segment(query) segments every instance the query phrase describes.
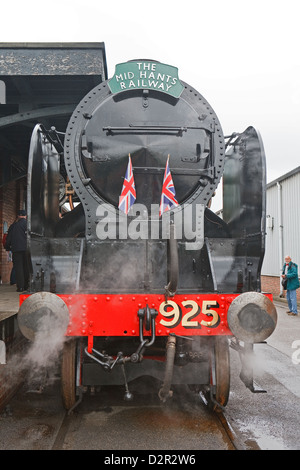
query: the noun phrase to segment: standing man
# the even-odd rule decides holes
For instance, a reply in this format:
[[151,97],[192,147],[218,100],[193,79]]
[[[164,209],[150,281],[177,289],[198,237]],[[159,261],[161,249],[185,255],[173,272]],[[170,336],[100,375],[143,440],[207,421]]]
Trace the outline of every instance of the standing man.
[[17,219],[9,228],[6,240],[5,247],[6,251],[12,251],[12,255],[13,265],[15,269],[17,289],[18,292],[23,292],[28,288],[29,280],[29,273],[27,257],[27,229],[26,212],[23,210],[19,210],[18,213]]
[[290,256],[285,256],[285,263],[283,267],[282,276],[283,279],[287,279],[287,298],[289,309],[287,312],[288,315],[294,316],[298,314],[297,309],[297,304],[296,289],[299,288],[298,268],[297,264],[293,263]]

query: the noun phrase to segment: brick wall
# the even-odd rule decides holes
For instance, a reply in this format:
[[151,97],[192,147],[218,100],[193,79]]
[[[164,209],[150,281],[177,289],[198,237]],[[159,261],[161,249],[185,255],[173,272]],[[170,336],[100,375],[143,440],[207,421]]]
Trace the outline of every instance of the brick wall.
[[[279,296],[280,294],[280,280],[278,276],[261,276],[261,289],[263,292],[267,292],[271,293],[275,296]],[[300,301],[300,289],[297,289],[296,294],[297,292],[297,300]],[[283,291],[284,297],[286,297],[286,291]]]
[[0,189],[0,220],[1,240],[0,263],[0,274],[2,282],[6,284],[10,282],[10,274],[12,267],[12,262],[8,262],[8,253],[4,249],[2,244],[2,240],[4,232],[4,222],[7,222],[8,227],[12,224],[16,217],[17,211],[24,208],[25,196],[25,180],[19,180],[11,182]]

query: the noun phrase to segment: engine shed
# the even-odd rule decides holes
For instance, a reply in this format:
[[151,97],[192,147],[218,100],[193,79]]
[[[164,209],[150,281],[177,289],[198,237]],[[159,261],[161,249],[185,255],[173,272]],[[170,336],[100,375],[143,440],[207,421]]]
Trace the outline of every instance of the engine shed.
[[[103,42],[95,43],[0,43],[0,217],[1,239],[14,219],[19,209],[26,209],[26,195],[28,154],[32,130],[38,122],[47,130],[54,126],[58,133],[65,129],[72,113],[80,100],[95,86],[107,79],[107,68],[105,46]],[[12,264],[8,259],[7,254],[2,246],[1,251],[0,278],[3,283],[8,283]]]

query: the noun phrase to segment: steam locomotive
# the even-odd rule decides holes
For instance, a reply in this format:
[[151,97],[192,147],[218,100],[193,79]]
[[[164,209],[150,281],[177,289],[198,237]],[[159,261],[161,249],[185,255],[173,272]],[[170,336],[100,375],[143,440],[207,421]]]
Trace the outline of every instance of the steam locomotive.
[[[28,173],[28,247],[32,264],[30,290],[20,296],[19,327],[24,336],[33,341],[42,322],[50,319],[49,336],[61,327],[66,337],[62,357],[62,395],[65,407],[70,410],[79,402],[86,387],[116,384],[125,386],[125,398],[131,399],[130,382],[142,376],[151,376],[159,382],[158,393],[163,403],[172,394],[172,385],[185,384],[202,395],[211,407],[226,406],[230,390],[229,341],[233,342],[243,358],[255,343],[263,341],[274,331],[277,319],[271,295],[260,293],[260,272],[264,254],[266,169],[264,152],[260,134],[251,126],[242,133],[224,137],[217,115],[204,97],[192,87],[179,79],[178,68],[150,60],[136,60],[116,65],[115,75],[90,91],[74,110],[66,130],[60,132],[37,125],[32,133]],[[223,217],[210,210],[210,202],[222,177],[223,179]],[[243,368],[241,374],[244,383],[254,392],[253,372]]]

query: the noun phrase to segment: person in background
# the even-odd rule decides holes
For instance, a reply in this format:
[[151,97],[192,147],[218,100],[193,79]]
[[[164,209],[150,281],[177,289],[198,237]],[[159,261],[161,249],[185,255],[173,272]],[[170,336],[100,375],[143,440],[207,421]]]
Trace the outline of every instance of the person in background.
[[287,298],[289,310],[287,312],[288,315],[294,316],[298,314],[297,309],[297,303],[296,290],[299,288],[298,267],[296,263],[293,263],[290,256],[285,256],[285,263],[283,267],[282,276],[283,279],[287,279],[287,284],[286,288],[287,292]]
[[5,249],[12,252],[12,256],[13,264],[15,270],[17,289],[18,292],[23,292],[28,288],[29,280],[29,272],[27,258],[27,229],[26,212],[23,210],[19,210],[16,221],[9,227],[6,239],[5,245]]
[[[15,270],[13,266],[12,267],[10,277],[10,285],[15,285],[16,283],[15,274]],[[6,240],[8,232],[7,230],[3,235],[2,242],[3,248],[5,249]],[[11,251],[7,251],[6,249],[7,253],[7,261],[10,262],[12,261],[12,255]]]

